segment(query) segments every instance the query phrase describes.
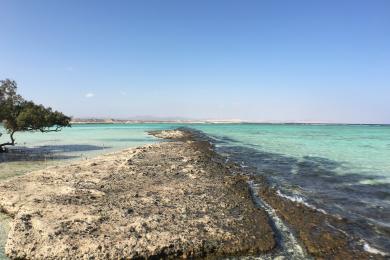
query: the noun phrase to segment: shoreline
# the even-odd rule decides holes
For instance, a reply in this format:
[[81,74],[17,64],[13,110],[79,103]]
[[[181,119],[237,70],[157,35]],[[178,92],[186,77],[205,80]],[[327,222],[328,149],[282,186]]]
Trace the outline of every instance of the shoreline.
[[306,249],[308,255],[321,259],[386,259],[387,254],[375,249],[370,251],[370,247],[366,241],[362,238],[354,235],[350,228],[350,224],[348,219],[338,217],[325,213],[322,209],[317,209],[283,196],[276,188],[270,186],[265,178],[261,176],[255,176],[254,179],[257,184],[254,189],[258,196],[277,212],[277,214],[294,232],[296,237]]
[[[271,208],[290,234],[297,247],[303,250],[299,257],[327,258],[384,259],[380,254],[370,254],[364,250],[364,246],[358,238],[350,238],[343,231],[349,225],[343,221],[282,197],[268,185],[266,179],[255,175],[234,162],[226,162],[224,158],[216,153],[210,143],[199,139],[194,132],[183,130],[152,131],[150,134],[170,141],[109,154],[71,165],[50,168],[0,182],[0,210],[14,217],[6,251],[11,258],[39,258],[57,255],[67,258],[80,257],[113,258],[138,253],[132,257],[197,257],[246,256],[254,255],[263,256],[274,254],[289,257],[285,243],[289,238],[283,236],[280,226],[266,209],[265,204]],[[128,201],[137,201],[150,206],[146,208],[136,204],[127,205]],[[42,250],[42,245],[49,245],[54,244],[46,254]],[[158,239],[153,230],[166,235],[164,240]],[[73,249],[71,245],[79,240],[85,241]],[[180,238],[170,242],[169,238],[178,234]],[[106,234],[115,242],[107,241]],[[261,203],[257,206],[255,199],[260,199]],[[186,216],[172,219],[172,213],[176,216]],[[114,191],[116,196],[107,198]],[[151,211],[156,218],[150,219]],[[133,244],[127,242],[131,236]],[[251,181],[258,185],[250,186]],[[61,215],[55,214],[56,209]],[[75,219],[74,211],[78,212]],[[113,214],[101,213],[107,211]]]
[[310,125],[317,126],[315,125],[341,126],[345,125],[348,126],[389,126],[390,128],[390,123],[362,123],[354,122],[356,123],[330,122],[293,122],[275,121],[277,122],[269,121],[258,121],[260,122],[253,121],[231,120],[122,120],[118,119],[110,120],[98,119],[96,120],[81,120],[71,121],[71,124],[78,125],[83,125],[81,124],[89,125],[93,125],[106,124],[108,125],[123,124],[182,124],[186,125],[197,124],[242,124],[276,125]]

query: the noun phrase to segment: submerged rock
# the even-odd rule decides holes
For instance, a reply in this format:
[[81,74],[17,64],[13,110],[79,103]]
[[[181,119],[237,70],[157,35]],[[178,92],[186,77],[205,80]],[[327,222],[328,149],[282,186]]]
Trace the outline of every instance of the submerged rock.
[[258,177],[256,182],[261,183],[259,191],[262,199],[272,206],[273,209],[277,211],[278,215],[296,231],[297,236],[305,247],[308,253],[316,259],[386,259],[386,256],[379,254],[373,254],[365,251],[361,239],[343,230],[348,230],[348,222],[344,219],[340,219],[309,207],[303,204],[289,200],[279,195],[276,189],[270,187],[262,177]]

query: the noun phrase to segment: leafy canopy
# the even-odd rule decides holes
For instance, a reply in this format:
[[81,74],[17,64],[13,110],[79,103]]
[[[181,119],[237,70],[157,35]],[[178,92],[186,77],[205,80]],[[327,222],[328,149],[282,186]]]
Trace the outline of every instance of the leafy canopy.
[[0,81],[0,121],[3,122],[4,127],[11,136],[11,143],[0,144],[0,148],[5,145],[14,145],[13,134],[18,131],[37,131],[44,132],[59,131],[64,127],[69,127],[71,118],[58,111],[54,111],[49,107],[45,107],[42,105],[37,105],[31,101],[27,101],[17,94],[17,82],[8,79]]

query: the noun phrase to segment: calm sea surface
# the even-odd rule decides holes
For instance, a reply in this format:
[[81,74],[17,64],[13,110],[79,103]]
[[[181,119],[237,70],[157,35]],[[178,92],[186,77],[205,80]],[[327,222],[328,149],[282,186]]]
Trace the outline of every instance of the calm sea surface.
[[[199,130],[209,136],[219,152],[243,165],[253,167],[257,174],[266,175],[279,190],[281,195],[319,209],[328,213],[349,218],[353,224],[353,233],[363,237],[368,244],[382,251],[389,251],[390,245],[390,126],[372,125],[331,125],[277,124],[190,124],[186,125],[174,124],[93,124],[89,125],[75,125],[58,133],[19,133],[15,135],[18,145],[28,147],[24,155],[0,155],[0,180],[55,164],[89,158],[99,154],[160,141],[146,134],[148,130],[167,129],[184,126]],[[5,140],[5,136],[1,136],[0,141]],[[5,131],[0,127],[0,133]],[[0,248],[0,259],[2,253]]]

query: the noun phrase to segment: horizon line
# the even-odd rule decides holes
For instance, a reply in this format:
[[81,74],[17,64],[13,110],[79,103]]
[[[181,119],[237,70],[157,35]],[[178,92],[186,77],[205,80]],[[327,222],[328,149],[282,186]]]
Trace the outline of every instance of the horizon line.
[[106,118],[94,117],[76,118],[72,119],[71,123],[76,124],[88,123],[91,124],[99,124],[128,123],[185,123],[189,124],[204,123],[208,124],[219,123],[242,124],[291,124],[324,125],[390,125],[390,123],[375,123],[353,122],[341,122],[311,121],[265,121],[247,120],[235,119],[135,119],[113,118],[108,117]]

